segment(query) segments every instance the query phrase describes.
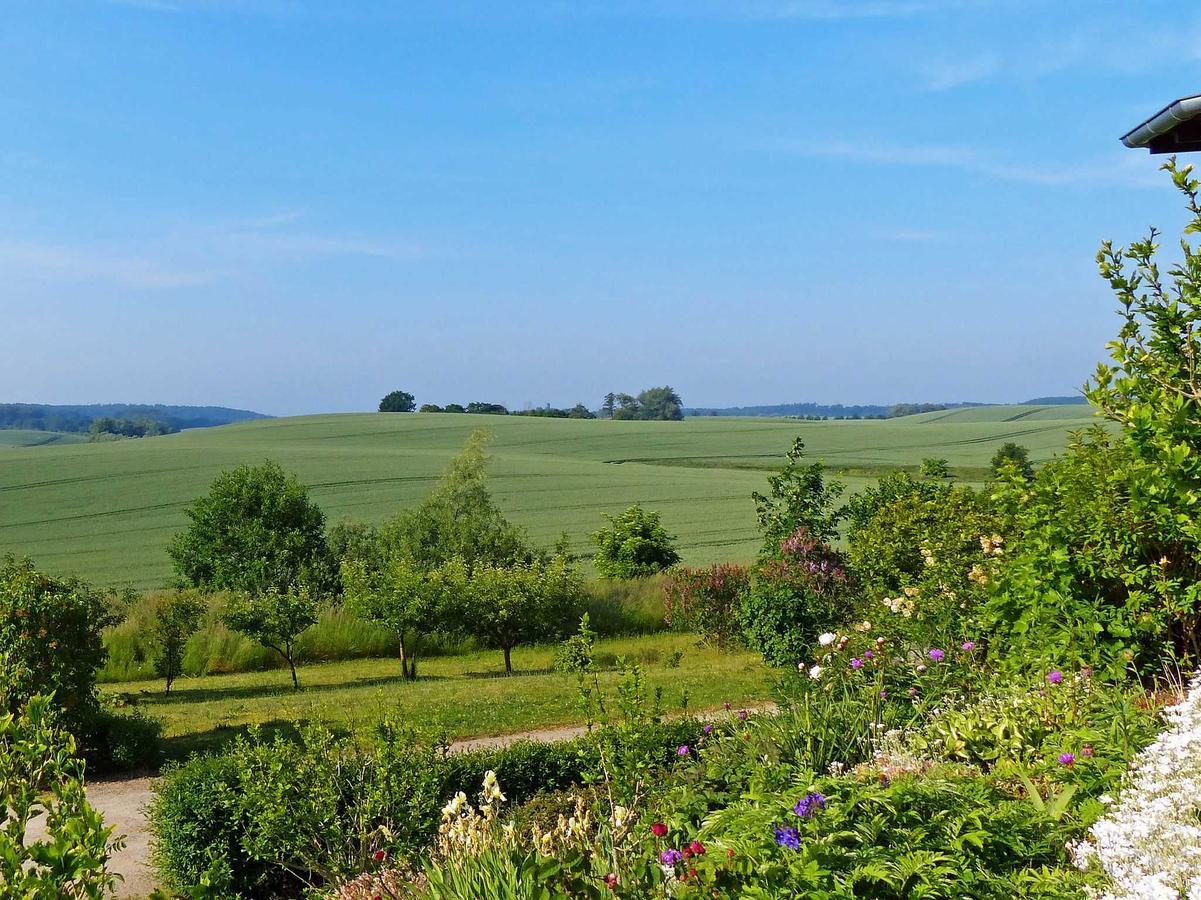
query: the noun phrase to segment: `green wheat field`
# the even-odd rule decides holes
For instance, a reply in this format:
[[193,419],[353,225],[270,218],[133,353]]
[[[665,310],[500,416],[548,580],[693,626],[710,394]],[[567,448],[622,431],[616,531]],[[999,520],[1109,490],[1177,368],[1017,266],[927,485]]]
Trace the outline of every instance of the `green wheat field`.
[[977,484],[987,477],[989,459],[1001,443],[1013,440],[1029,448],[1035,461],[1047,460],[1066,445],[1069,433],[1096,422],[1089,406],[984,406],[884,420],[818,422],[762,418],[692,418],[682,422],[636,422],[431,414],[340,414],[273,419],[109,443],[81,443],[33,432],[9,432],[28,440],[0,437],[0,552],[28,555],[49,572],[80,575],[101,585],[146,588],[164,585],[171,572],[164,545],[184,523],[183,509],[222,469],[271,458],[299,475],[332,522],[344,518],[376,522],[422,498],[472,429],[485,426],[494,433],[491,489],[505,511],[547,545],[566,532],[575,551],[586,552],[589,534],[604,523],[603,516],[637,502],[660,513],[687,564],[750,559],[758,545],[751,491],[764,488],[766,475],[780,466],[794,436],[803,436],[812,457],[823,459],[853,491],[897,467],[915,469],[924,457],[946,457],[958,479]]

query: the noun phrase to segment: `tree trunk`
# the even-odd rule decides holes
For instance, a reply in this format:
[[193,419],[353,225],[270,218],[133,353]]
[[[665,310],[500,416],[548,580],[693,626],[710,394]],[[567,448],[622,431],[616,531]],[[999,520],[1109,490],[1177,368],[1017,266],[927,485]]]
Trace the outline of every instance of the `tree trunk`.
[[294,690],[298,690],[298,681],[294,656],[291,646],[286,654],[286,658],[290,668],[292,682]]
[[513,672],[511,660],[511,647],[507,645],[503,647],[503,650],[506,675],[512,675]]
[[405,637],[403,631],[399,637],[398,643],[399,651],[399,657],[402,669],[402,677],[407,680],[413,680],[415,677],[415,660],[411,660],[407,652]]

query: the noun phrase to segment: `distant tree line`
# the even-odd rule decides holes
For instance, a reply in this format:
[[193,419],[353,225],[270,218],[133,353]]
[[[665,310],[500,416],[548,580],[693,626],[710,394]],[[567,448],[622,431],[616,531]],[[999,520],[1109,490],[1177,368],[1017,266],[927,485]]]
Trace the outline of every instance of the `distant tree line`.
[[142,437],[155,436],[177,432],[180,430],[167,423],[152,419],[116,419],[109,417],[99,417],[91,422],[88,431],[93,438],[97,438],[107,435],[122,437]]
[[172,432],[188,428],[209,427],[267,417],[255,412],[219,407],[204,407],[133,404],[58,405],[15,403],[0,405],[0,429],[22,429],[74,433],[89,433],[94,422],[100,419],[124,420],[132,422],[155,421]]
[[690,416],[741,416],[745,417],[764,416],[788,417],[813,421],[832,419],[881,419],[939,410],[984,406],[989,404],[970,402],[939,404],[927,403],[904,403],[891,405],[875,404],[861,405],[821,404],[812,402],[717,408],[686,408],[684,414]]
[[601,409],[601,417],[618,420],[659,420],[678,421],[684,418],[682,401],[678,393],[669,386],[647,388],[635,396],[625,393],[608,393],[604,398]]
[[[418,407],[412,393],[395,389],[379,402],[379,412],[462,413],[496,415],[513,415],[537,417],[575,419],[594,419],[599,416],[582,403],[576,403],[572,408],[559,408],[548,405],[513,412],[502,404],[476,401],[466,404],[450,403],[443,406],[431,403],[424,403]],[[681,397],[671,386],[646,388],[636,396],[625,393],[610,392],[604,397],[599,417],[623,420],[680,420],[684,418]]]
[[474,401],[469,403],[465,406],[455,403],[450,403],[443,407],[435,404],[424,404],[420,407],[419,412],[436,413],[459,413],[501,415],[509,415],[510,411],[504,405],[500,404]]
[[590,419],[597,418],[596,414],[581,403],[577,404],[569,409],[551,407],[549,404],[544,407],[512,412],[513,415],[555,418]]

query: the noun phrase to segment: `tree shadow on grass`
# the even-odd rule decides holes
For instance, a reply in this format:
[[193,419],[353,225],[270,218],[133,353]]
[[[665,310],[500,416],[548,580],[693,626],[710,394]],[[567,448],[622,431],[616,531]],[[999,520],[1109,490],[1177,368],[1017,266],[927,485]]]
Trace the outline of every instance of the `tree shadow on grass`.
[[[199,686],[173,689],[170,695],[157,691],[142,690],[137,692],[113,691],[114,695],[131,705],[151,707],[180,703],[192,703],[244,699],[259,699],[268,697],[311,696],[353,688],[394,685],[403,687],[415,683],[406,680],[399,674],[392,676],[375,676],[349,679],[340,682],[305,685],[302,669],[299,690],[294,690],[289,683],[270,685],[218,686]],[[416,683],[442,681],[449,680],[447,676],[433,675],[419,675]],[[222,676],[209,676],[217,679]]]
[[511,677],[538,676],[546,675],[555,673],[554,668],[546,667],[547,668],[524,669],[516,669],[509,675],[502,670],[496,671],[469,671],[463,673],[463,677],[474,679],[503,679]]
[[[162,749],[165,762],[180,762],[195,754],[205,754],[218,752],[228,747],[239,737],[247,735],[251,725],[218,725],[209,730],[174,736],[163,740]],[[298,742],[303,723],[280,719],[276,719],[257,725],[262,740],[273,740],[278,737],[291,742]]]

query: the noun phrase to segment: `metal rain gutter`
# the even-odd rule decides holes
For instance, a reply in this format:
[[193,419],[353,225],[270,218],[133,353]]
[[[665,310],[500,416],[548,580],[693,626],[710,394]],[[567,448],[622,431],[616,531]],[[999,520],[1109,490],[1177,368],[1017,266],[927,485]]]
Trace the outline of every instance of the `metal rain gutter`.
[[1201,94],[1177,100],[1151,118],[1133,129],[1121,138],[1122,143],[1128,148],[1139,148],[1148,146],[1153,139],[1170,131],[1177,126],[1192,119],[1201,114]]

